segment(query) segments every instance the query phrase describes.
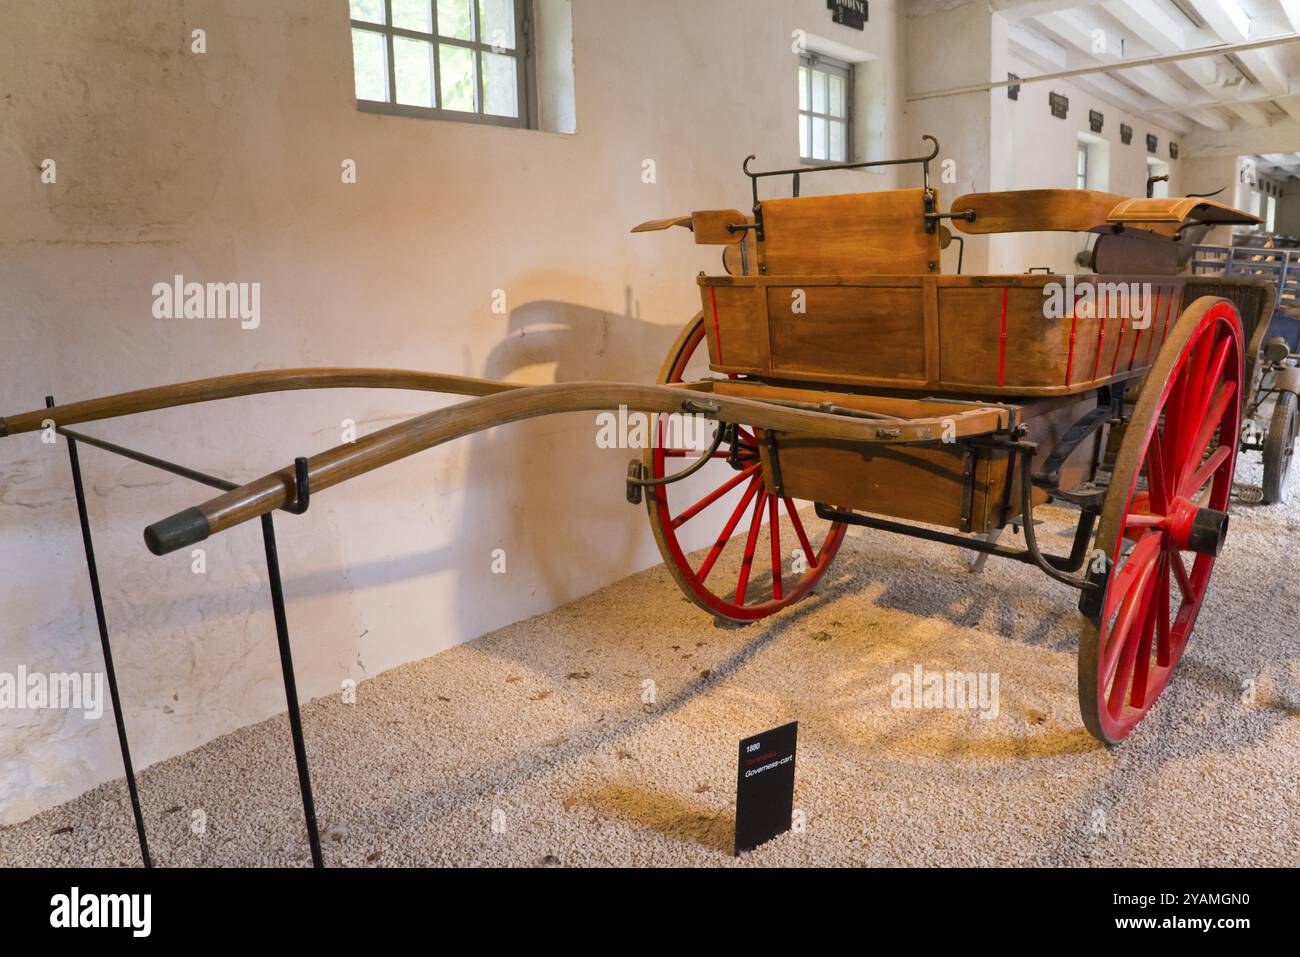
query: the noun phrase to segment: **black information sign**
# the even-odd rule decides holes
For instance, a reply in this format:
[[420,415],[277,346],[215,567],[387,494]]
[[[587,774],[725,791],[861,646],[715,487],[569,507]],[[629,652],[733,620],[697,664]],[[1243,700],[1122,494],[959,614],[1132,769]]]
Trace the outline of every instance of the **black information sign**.
[[1069,105],[1068,98],[1064,95],[1053,92],[1049,92],[1049,106],[1052,116],[1063,119],[1067,117]]
[[1179,156],[1179,148],[1177,143],[1171,142],[1169,144],[1169,154],[1172,159],[1177,159]]
[[1146,137],[1147,152],[1155,154],[1158,148],[1158,139],[1156,135],[1148,133]]
[[1120,134],[1121,142],[1126,145],[1131,143],[1132,139],[1133,131],[1132,127],[1126,124],[1120,124]]
[[[1020,83],[1010,83],[1007,88],[1008,98],[1012,100],[1018,100],[1020,89]],[[1013,81],[1022,79],[1019,75],[1008,72],[1007,79]]]
[[1104,116],[1100,111],[1089,110],[1089,119],[1090,129],[1092,133],[1099,133],[1103,130]]
[[750,850],[789,830],[792,822],[797,722],[792,722],[767,732],[744,739],[739,744],[736,806],[735,854]]
[[832,18],[833,22],[861,31],[868,19],[868,0],[827,0],[827,8],[832,11]]

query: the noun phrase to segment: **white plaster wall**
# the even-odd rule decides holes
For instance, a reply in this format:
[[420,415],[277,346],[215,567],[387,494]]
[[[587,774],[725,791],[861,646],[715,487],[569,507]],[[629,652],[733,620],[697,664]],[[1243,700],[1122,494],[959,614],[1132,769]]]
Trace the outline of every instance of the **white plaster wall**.
[[[790,36],[797,27],[840,39],[899,69],[894,4],[877,0],[863,34],[833,25],[823,0],[575,0],[576,136],[365,114],[355,110],[347,0],[50,0],[0,5],[0,415],[39,407],[47,392],[67,401],[150,385],[250,369],[334,365],[409,367],[537,382],[594,379],[650,381],[678,330],[697,308],[695,272],[718,269],[716,249],[694,247],[685,232],[629,237],[628,227],[652,216],[749,204],[740,160],[753,151],[763,167],[797,163],[795,61]],[[596,450],[594,417],[578,415],[510,426],[424,454],[319,495],[304,518],[276,517],[302,698],[314,696],[551,608],[659,560],[641,510],[624,503],[625,453]],[[145,524],[210,496],[197,486],[85,448],[82,455],[129,730],[141,767],[284,709],[256,522],[209,540],[206,576],[192,574],[189,556],[151,557],[139,537]],[[0,670],[97,671],[101,666],[64,449],[28,435],[0,440]],[[86,430],[241,480],[338,444],[346,417],[364,433],[441,404],[429,395],[353,391],[249,398],[86,426]],[[0,823],[20,819],[121,773],[110,715],[96,723],[55,711],[0,711]],[[194,281],[260,281],[262,327],[152,319],[152,285],[179,273]],[[857,173],[807,179],[806,193],[891,187],[895,175]],[[899,83],[888,92],[888,150],[896,152]],[[507,549],[508,574],[490,574],[490,551]],[[507,291],[509,316],[489,311],[493,289]],[[207,30],[207,54],[189,53],[192,29]],[[40,183],[39,164],[57,160],[57,184]],[[359,183],[340,183],[343,159],[356,160]],[[657,184],[640,182],[645,158],[657,161]]]
[[[1006,144],[1008,189],[1075,188],[1076,151],[1079,132],[1089,132],[1089,110],[1099,110],[1105,117],[1100,137],[1109,145],[1109,192],[1132,197],[1145,197],[1147,170],[1146,133],[1158,136],[1158,152],[1153,156],[1170,166],[1169,196],[1183,195],[1183,188],[1206,193],[1221,184],[1183,178],[1184,158],[1169,159],[1169,139],[1181,144],[1181,136],[1101,101],[1078,86],[1061,80],[1022,85],[1017,102],[1006,99],[1005,89],[997,93],[1006,101],[1009,114],[1009,140]],[[1020,273],[1031,267],[1050,266],[1056,272],[1080,272],[1074,261],[1075,254],[1084,247],[1085,237],[1067,233],[1024,233],[995,237],[991,243],[989,272]],[[1048,92],[1062,93],[1069,98],[1069,110],[1065,120],[1050,115]],[[1013,58],[1008,69],[1021,76],[1031,76],[1041,71]],[[1120,141],[1120,124],[1133,127],[1132,143],[1125,145]]]

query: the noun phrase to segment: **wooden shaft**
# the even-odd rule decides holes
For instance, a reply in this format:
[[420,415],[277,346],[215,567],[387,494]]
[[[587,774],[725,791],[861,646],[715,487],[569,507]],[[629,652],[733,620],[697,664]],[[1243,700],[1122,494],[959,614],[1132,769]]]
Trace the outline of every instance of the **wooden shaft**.
[[[977,407],[963,413],[884,423],[819,412],[791,409],[755,400],[708,394],[673,386],[648,386],[595,382],[521,387],[427,413],[309,458],[306,472],[311,494],[442,443],[492,427],[543,415],[624,408],[634,412],[697,413],[714,420],[747,423],[759,428],[856,441],[879,443],[938,441],[945,437],[958,437],[1006,428],[1014,411],[1004,407]],[[285,468],[149,526],[145,531],[146,543],[155,554],[164,554],[294,502],[297,498],[294,468]]]
[[61,426],[234,397],[284,391],[336,388],[380,388],[484,396],[519,388],[513,384],[491,380],[406,370],[351,368],[305,368],[251,372],[203,379],[172,385],[144,389],[32,411],[0,419],[0,437],[41,429],[43,421],[50,420]]

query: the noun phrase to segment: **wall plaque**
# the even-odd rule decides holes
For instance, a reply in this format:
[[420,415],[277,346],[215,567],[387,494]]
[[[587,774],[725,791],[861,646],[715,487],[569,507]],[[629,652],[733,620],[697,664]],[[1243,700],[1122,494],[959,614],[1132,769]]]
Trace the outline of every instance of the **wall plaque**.
[[1052,115],[1063,119],[1067,117],[1069,104],[1066,96],[1053,92],[1049,92],[1049,107]]
[[1096,133],[1101,133],[1104,121],[1104,116],[1101,112],[1094,110],[1089,110],[1089,121],[1091,132]]
[[1132,127],[1126,124],[1120,123],[1120,137],[1122,144],[1126,145],[1131,144],[1133,133]]
[[865,23],[868,19],[868,0],[827,0],[827,8],[832,11],[832,18],[833,22],[858,30],[864,30]]

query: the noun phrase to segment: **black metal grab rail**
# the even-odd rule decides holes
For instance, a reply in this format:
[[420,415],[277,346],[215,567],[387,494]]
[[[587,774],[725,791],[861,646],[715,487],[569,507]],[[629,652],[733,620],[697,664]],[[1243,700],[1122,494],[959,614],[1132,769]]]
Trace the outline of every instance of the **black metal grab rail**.
[[[239,487],[236,483],[133,449],[57,425],[54,430],[67,440],[69,456],[87,566],[121,753],[143,864],[147,868],[154,866],[150,854],[112,655],[111,645],[95,557],[77,445],[81,443],[222,491],[230,491]],[[267,563],[269,585],[289,721],[313,867],[324,867],[323,862],[289,638],[283,590],[272,517],[269,513],[261,516],[263,540]],[[298,458],[296,462],[298,499],[285,509],[297,515],[306,511],[310,501],[306,475],[306,458]],[[53,407],[54,399],[46,396],[46,407]]]

